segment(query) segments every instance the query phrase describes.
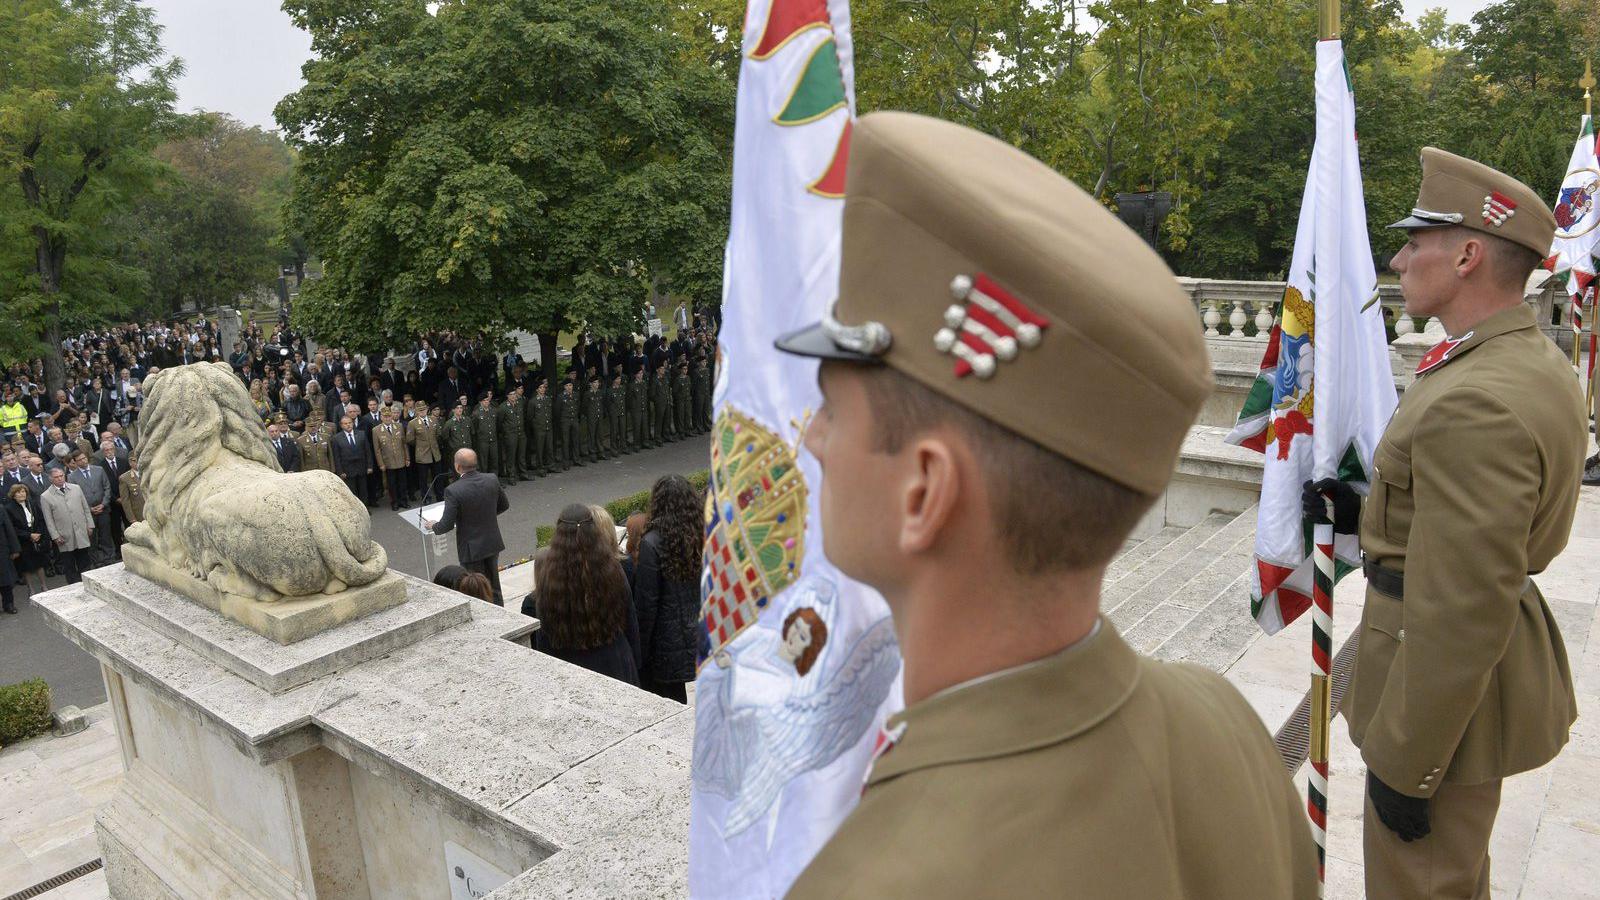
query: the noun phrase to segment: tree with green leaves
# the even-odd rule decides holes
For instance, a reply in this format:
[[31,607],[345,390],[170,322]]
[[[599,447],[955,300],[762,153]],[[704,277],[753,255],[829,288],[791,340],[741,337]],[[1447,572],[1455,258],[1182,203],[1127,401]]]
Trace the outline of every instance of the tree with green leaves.
[[43,355],[47,387],[62,387],[65,375],[59,347],[64,327],[97,324],[137,299],[144,287],[141,272],[121,260],[116,217],[146,190],[161,167],[149,152],[175,126],[173,82],[182,66],[165,58],[154,13],[134,0],[4,0],[0,17],[0,192],[0,303],[7,321],[23,326],[0,331],[10,353]]
[[293,165],[293,155],[278,135],[245,125],[223,114],[202,112],[188,120],[188,135],[155,148],[154,156],[170,168],[158,188],[138,204],[129,217],[129,252],[133,262],[149,275],[149,291],[140,311],[153,318],[167,315],[189,304],[203,306],[226,302],[275,278],[278,263],[292,263],[292,252],[283,242],[283,217]]
[[276,117],[299,152],[292,212],[323,264],[324,277],[311,283],[296,306],[295,321],[323,341],[368,351],[405,344],[416,334],[438,330],[495,336],[519,328],[538,333],[547,373],[554,377],[556,335],[580,327],[611,333],[638,328],[650,286],[696,299],[717,297],[729,202],[733,85],[715,66],[682,65],[687,39],[673,30],[684,10],[652,0],[403,0],[378,6],[362,0],[288,0],[284,8],[311,35],[314,59],[303,68],[307,84],[279,104]]

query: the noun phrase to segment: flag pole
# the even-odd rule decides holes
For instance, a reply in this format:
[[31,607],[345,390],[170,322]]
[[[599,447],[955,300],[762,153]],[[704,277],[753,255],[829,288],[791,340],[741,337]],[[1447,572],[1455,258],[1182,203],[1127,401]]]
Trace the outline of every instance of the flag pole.
[[[1580,352],[1583,324],[1583,297],[1591,292],[1585,290],[1572,297],[1571,323],[1573,332],[1572,364],[1576,369],[1580,364]],[[1585,117],[1589,118],[1592,114],[1591,103],[1591,91],[1597,83],[1593,75],[1590,61],[1586,59],[1584,75],[1577,84],[1584,89]],[[1590,406],[1593,400],[1594,334],[1593,323],[1591,323],[1591,341],[1588,386]],[[1590,315],[1595,314],[1591,304]]]
[[[1332,600],[1334,579],[1334,538],[1332,521],[1313,525],[1314,559],[1315,570],[1313,588],[1311,694],[1309,755],[1310,769],[1307,782],[1307,808],[1318,855],[1319,897],[1323,896],[1325,888],[1330,731],[1331,719]],[[1340,0],[1319,0],[1319,41],[1336,40],[1340,37]]]

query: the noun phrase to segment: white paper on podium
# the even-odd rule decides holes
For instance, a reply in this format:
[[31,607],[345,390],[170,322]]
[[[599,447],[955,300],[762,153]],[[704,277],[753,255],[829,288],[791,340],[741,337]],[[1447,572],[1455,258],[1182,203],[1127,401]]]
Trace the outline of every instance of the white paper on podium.
[[431,530],[425,529],[420,522],[423,518],[435,523],[441,518],[445,504],[441,502],[427,506],[413,509],[399,511],[398,515],[414,528],[428,534],[432,534]]

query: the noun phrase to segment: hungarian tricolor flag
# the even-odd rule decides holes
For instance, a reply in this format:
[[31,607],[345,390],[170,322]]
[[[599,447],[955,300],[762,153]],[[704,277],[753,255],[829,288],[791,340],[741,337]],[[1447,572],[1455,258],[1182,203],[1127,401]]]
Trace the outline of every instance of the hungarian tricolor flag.
[[900,706],[900,660],[887,607],[879,594],[841,575],[824,555],[818,501],[821,472],[801,443],[807,419],[820,405],[816,361],[778,353],[774,338],[824,317],[837,297],[842,219],[853,103],[849,10],[845,0],[750,0],[745,21],[736,110],[730,236],[726,251],[719,376],[710,454],[689,835],[689,893],[696,898],[781,897],[856,803],[885,717]]
[[[1354,106],[1340,40],[1318,42],[1316,84],[1317,111],[1316,138],[1301,208],[1286,289],[1257,379],[1228,441],[1265,453],[1251,592],[1251,613],[1263,629],[1272,634],[1294,620],[1311,605],[1313,570],[1311,534],[1302,519],[1301,484],[1335,476],[1366,492],[1372,454],[1397,403],[1367,229],[1355,129]],[[1360,563],[1355,536],[1339,536],[1335,545],[1336,567],[1341,574]]]

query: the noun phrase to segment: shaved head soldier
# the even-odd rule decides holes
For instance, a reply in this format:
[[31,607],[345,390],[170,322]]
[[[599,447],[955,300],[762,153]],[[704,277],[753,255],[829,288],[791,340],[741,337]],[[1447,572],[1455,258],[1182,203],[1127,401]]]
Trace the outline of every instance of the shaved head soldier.
[[1186,434],[1213,384],[1192,305],[1158,256],[1099,203],[1046,166],[1008,145],[959,126],[908,114],[876,113],[858,119],[853,133],[837,303],[823,322],[778,341],[790,353],[820,357],[823,404],[804,436],[824,473],[820,504],[826,553],[841,571],[878,589],[889,604],[903,657],[905,710],[891,719],[859,804],[794,885],[791,897],[1316,898],[1318,862],[1302,806],[1259,717],[1231,685],[1209,670],[1141,658],[1097,610],[1106,567],[1167,484]]

